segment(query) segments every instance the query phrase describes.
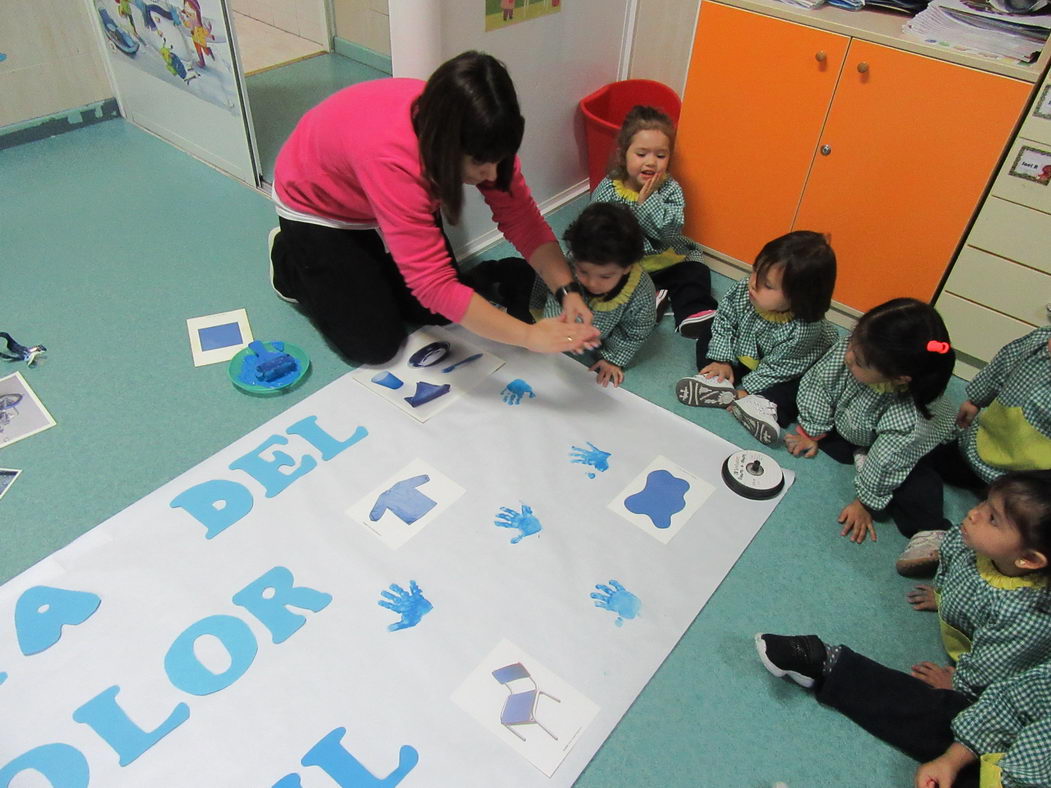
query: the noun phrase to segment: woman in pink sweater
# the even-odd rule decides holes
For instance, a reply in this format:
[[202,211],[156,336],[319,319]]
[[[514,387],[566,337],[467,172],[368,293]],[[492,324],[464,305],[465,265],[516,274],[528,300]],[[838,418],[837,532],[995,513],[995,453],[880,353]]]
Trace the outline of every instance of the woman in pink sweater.
[[[382,364],[395,355],[406,334],[405,323],[426,324],[460,323],[479,336],[541,352],[581,351],[596,345],[598,333],[554,235],[542,217],[523,178],[517,154],[524,126],[513,84],[504,66],[490,55],[467,51],[440,66],[426,83],[411,79],[384,79],[354,85],[337,92],[305,114],[281,150],[276,162],[273,194],[281,227],[271,234],[271,278],[278,295],[301,305],[324,335],[351,361]],[[562,316],[529,325],[499,311],[465,283],[442,227],[442,212],[455,224],[461,215],[464,183],[478,187],[500,229],[563,304]]]

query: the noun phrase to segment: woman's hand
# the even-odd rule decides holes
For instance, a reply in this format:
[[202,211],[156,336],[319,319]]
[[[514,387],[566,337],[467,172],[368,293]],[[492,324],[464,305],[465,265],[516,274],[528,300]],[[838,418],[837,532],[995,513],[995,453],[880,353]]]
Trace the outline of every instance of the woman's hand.
[[837,521],[843,524],[841,536],[849,536],[850,540],[858,544],[863,543],[867,534],[874,543],[877,539],[871,515],[868,509],[856,498],[842,510]]
[[733,384],[734,378],[733,370],[730,364],[719,362],[712,362],[699,371],[700,375],[716,377],[718,381],[726,380]]
[[543,353],[568,352],[580,354],[599,345],[599,332],[596,327],[583,323],[567,323],[558,318],[547,318],[529,326],[524,346],[531,351]]
[[949,666],[941,666],[928,660],[912,666],[911,675],[936,689],[953,689],[952,678],[956,668]]
[[917,585],[906,594],[907,601],[915,610],[922,611],[937,611],[937,606],[936,596],[933,587],[929,585]]
[[802,456],[806,458],[812,458],[817,454],[818,448],[818,443],[811,437],[810,437],[797,432],[793,433],[786,433],[784,439],[787,450],[794,456]]
[[579,322],[588,325],[592,324],[592,314],[581,295],[576,293],[571,292],[564,295],[562,306],[562,312],[557,320],[568,323],[575,323]]
[[966,428],[970,425],[980,409],[975,404],[968,400],[960,405],[955,421],[956,425],[962,429]]
[[605,388],[611,381],[615,387],[619,387],[624,377],[624,373],[621,367],[605,360],[599,360],[589,368],[589,371],[595,371],[597,374],[597,383]]

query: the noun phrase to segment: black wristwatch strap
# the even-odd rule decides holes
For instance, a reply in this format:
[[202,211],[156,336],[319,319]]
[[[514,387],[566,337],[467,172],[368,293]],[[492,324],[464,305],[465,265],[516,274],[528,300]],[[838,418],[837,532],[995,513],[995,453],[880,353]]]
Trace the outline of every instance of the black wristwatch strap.
[[559,305],[561,306],[566,295],[571,292],[579,294],[583,297],[583,288],[577,281],[572,281],[567,284],[560,287],[554,293],[556,299]]

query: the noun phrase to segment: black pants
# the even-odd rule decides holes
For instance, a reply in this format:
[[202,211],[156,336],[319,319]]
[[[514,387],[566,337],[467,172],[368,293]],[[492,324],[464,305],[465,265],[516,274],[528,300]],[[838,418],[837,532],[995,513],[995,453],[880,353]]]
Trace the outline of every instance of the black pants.
[[480,261],[462,274],[462,279],[478,292],[485,299],[506,308],[509,315],[528,324],[534,322],[530,310],[530,301],[537,274],[524,258],[510,257],[501,259]]
[[[933,451],[920,460],[893,494],[887,510],[901,533],[908,538],[923,530],[947,530],[951,525],[943,514],[943,483],[934,465]],[[854,460],[853,452],[858,446],[848,441],[834,429],[817,443],[819,448],[835,460],[843,464],[852,464]]]
[[[952,690],[935,689],[911,675],[885,667],[844,646],[831,672],[816,687],[816,697],[820,702],[840,712],[875,736],[899,749],[916,760],[925,762],[940,756],[953,742],[951,723],[953,718],[973,703],[967,696]],[[954,788],[978,788],[978,769],[975,763],[961,772],[954,784]]]
[[711,273],[707,265],[697,260],[687,259],[681,262],[650,274],[656,289],[668,289],[676,327],[688,316],[704,310],[716,309],[717,305],[711,293]]
[[[777,407],[777,421],[782,428],[787,427],[798,418],[797,395],[801,377],[779,383],[757,393],[774,403]],[[700,324],[698,330],[700,334],[696,341],[696,362],[698,371],[711,363],[727,363],[717,362],[707,356],[712,334],[712,319]],[[736,360],[730,364],[733,371],[735,384],[739,386],[741,378],[752,370]]]
[[[289,220],[281,217],[281,231],[275,239],[272,256],[275,284],[282,293],[297,300],[318,329],[337,350],[350,361],[369,364],[385,363],[395,355],[408,333],[406,323],[418,325],[444,325],[451,322],[426,308],[413,296],[378,233],[371,230],[342,230]],[[454,262],[451,246],[446,238],[446,248]],[[441,226],[440,215],[435,221]]]

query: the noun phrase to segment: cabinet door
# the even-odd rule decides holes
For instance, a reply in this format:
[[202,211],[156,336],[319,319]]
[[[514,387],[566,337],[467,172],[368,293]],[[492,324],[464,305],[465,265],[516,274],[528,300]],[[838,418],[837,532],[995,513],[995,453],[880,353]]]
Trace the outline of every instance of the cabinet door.
[[701,243],[738,260],[751,262],[764,243],[790,230],[849,39],[845,37],[707,1],[703,1],[682,106],[673,171],[686,193],[686,232]]
[[816,156],[794,228],[830,232],[839,264],[835,300],[863,311],[896,296],[911,296],[928,302],[936,291],[1024,105],[1031,87],[1021,82],[854,39],[851,44],[821,142],[831,152]]

